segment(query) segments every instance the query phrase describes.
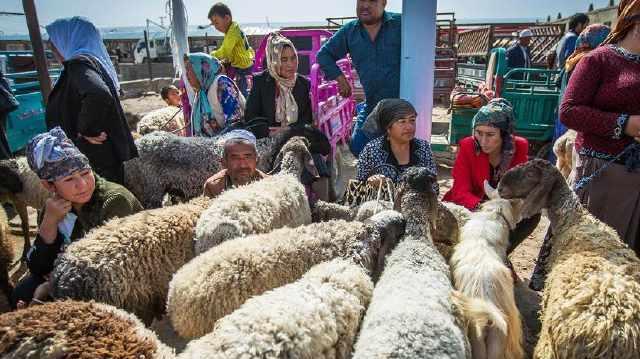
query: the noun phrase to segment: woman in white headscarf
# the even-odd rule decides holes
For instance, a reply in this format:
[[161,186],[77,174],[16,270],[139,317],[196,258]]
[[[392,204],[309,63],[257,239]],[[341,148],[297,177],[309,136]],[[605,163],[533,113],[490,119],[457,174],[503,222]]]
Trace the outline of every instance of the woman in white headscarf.
[[60,126],[77,147],[87,156],[93,169],[103,177],[110,181],[122,184],[124,180],[123,162],[138,156],[138,154],[119,100],[119,84],[117,74],[104,45],[100,34],[93,24],[87,19],[80,17],[74,17],[56,20],[46,27],[54,56],[65,66],[49,97],[46,112],[46,121],[48,130]]
[[266,53],[267,69],[253,77],[253,85],[246,104],[245,115],[245,120],[252,120],[263,117],[274,132],[281,128],[294,125],[312,124],[312,112],[310,98],[310,81],[297,73],[298,59],[295,47],[289,39],[277,33],[272,33],[268,39]]

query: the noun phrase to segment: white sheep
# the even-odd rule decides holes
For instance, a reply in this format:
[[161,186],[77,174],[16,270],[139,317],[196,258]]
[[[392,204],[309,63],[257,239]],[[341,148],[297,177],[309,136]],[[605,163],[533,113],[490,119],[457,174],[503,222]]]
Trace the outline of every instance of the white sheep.
[[349,358],[362,315],[371,297],[373,285],[367,273],[360,267],[346,260],[336,259],[315,266],[297,282],[278,288],[249,300],[239,309],[219,321],[212,332],[201,338],[190,342],[179,358],[299,358],[303,359],[322,358],[340,359]]
[[20,157],[10,160],[0,160],[0,203],[8,202],[13,204],[21,219],[22,229],[24,240],[22,258],[26,260],[26,254],[29,250],[31,245],[29,233],[30,229],[29,218],[27,210],[27,206],[31,207],[37,210],[43,210],[47,199],[51,197],[51,193],[47,189],[42,186],[41,181],[37,174],[30,169],[26,157]]
[[557,159],[556,166],[560,171],[564,178],[568,179],[577,158],[577,153],[575,149],[575,143],[577,135],[577,131],[569,129],[553,143],[553,151]]
[[[524,357],[522,325],[514,294],[514,284],[511,270],[506,266],[509,234],[520,220],[520,211],[523,201],[500,199],[496,191],[485,182],[485,192],[491,200],[483,204],[480,210],[473,213],[461,230],[461,241],[455,248],[450,262],[455,288],[469,298],[474,298],[492,308],[492,316],[488,322],[485,316],[464,318],[468,323],[468,332],[474,358],[519,359]],[[473,310],[468,313],[476,314]]]
[[211,201],[207,198],[199,197],[187,203],[160,209],[146,210],[127,217],[112,219],[102,226],[91,231],[82,239],[69,245],[63,254],[59,256],[55,263],[51,278],[54,297],[82,300],[94,300],[119,307],[135,314],[147,323],[164,312],[167,292],[172,275],[183,265],[194,257],[193,248],[194,227],[197,219]]
[[386,252],[386,248],[393,247],[404,230],[404,218],[398,213],[391,210],[377,214],[365,223],[337,220],[293,228],[282,228],[266,234],[254,235],[225,242],[196,257],[177,272],[171,280],[167,302],[167,313],[175,330],[183,337],[192,338],[201,336],[211,331],[217,320],[237,309],[249,298],[297,280],[314,265],[337,257],[350,258],[362,266],[375,277]]
[[0,315],[0,331],[2,335],[2,344],[0,350],[1,358],[12,359],[37,358],[133,358],[166,359],[175,358],[174,351],[160,342],[154,333],[146,328],[136,317],[126,312],[105,304],[90,302],[61,301],[37,305],[33,305],[28,308]]
[[251,234],[267,233],[274,229],[285,227],[293,227],[311,223],[311,214],[305,188],[298,180],[304,168],[313,174],[318,174],[308,149],[308,141],[301,137],[293,137],[281,149],[276,161],[276,166],[282,169],[280,173],[242,187],[226,191],[215,199],[210,207],[200,216],[196,228],[195,251],[197,255],[227,240]]
[[549,271],[542,300],[542,325],[540,337],[534,351],[534,357],[539,359],[598,358],[635,359],[640,358],[640,260],[628,246],[622,242],[617,232],[590,214],[567,184],[561,173],[547,161],[537,159],[512,169],[502,177],[498,189],[502,198],[521,198],[526,201],[521,214],[527,218],[546,209],[550,220],[552,233],[552,248],[547,266]]
[[432,184],[435,180],[426,168],[410,168],[403,177],[403,181],[398,192],[402,212],[407,220],[405,236],[393,251],[387,258],[384,270],[375,288],[371,302],[364,319],[355,347],[354,358],[469,358],[470,354],[468,341],[455,313],[456,309],[451,300],[452,287],[449,267],[431,240],[431,231],[438,206]]
[[143,116],[137,125],[137,132],[141,135],[145,135],[154,131],[164,131],[180,135],[182,135],[185,127],[185,124],[183,112],[181,108],[174,106],[168,106],[152,111]]

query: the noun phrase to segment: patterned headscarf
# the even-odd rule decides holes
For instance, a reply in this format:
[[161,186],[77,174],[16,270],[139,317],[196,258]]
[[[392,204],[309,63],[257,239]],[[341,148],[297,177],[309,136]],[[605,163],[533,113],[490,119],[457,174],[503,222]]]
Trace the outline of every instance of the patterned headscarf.
[[602,44],[615,44],[624,38],[633,27],[636,22],[640,21],[638,17],[640,14],[640,0],[621,0],[618,9],[618,21],[613,30]]
[[[514,130],[515,116],[511,103],[503,98],[496,98],[491,100],[488,104],[480,108],[473,119],[473,128],[480,125],[491,126],[501,130],[502,142],[502,152],[501,161],[494,175],[498,180],[508,170],[514,155],[515,149],[512,135]],[[481,149],[476,140],[475,145],[476,154],[480,153]]]
[[577,37],[575,50],[571,56],[566,60],[565,69],[567,72],[571,72],[582,58],[592,50],[598,47],[608,36],[611,30],[608,26],[600,24],[594,24],[589,26]]
[[37,174],[40,179],[52,182],[68,176],[79,170],[92,169],[86,156],[81,153],[60,127],[56,127],[48,132],[37,135],[28,143],[26,150],[28,164],[33,171]]
[[200,84],[200,87],[196,94],[194,103],[191,110],[191,133],[195,136],[203,136],[212,137],[219,131],[213,127],[217,125],[215,117],[207,96],[207,92],[222,68],[219,60],[205,53],[192,53],[185,56],[191,65],[194,73]]
[[285,47],[291,48],[297,58],[297,52],[295,47],[291,41],[287,38],[278,33],[271,33],[267,41],[266,56],[267,68],[269,73],[275,80],[280,94],[276,98],[276,107],[275,120],[280,123],[282,127],[297,122],[298,118],[298,106],[293,95],[293,90],[298,76],[297,72],[292,79],[287,79],[279,75],[281,63],[281,55]]
[[66,61],[81,55],[90,56],[99,62],[102,67],[111,79],[117,91],[120,89],[117,73],[104,44],[101,35],[94,25],[87,18],[77,17],[59,19],[50,24],[46,28],[50,40]]

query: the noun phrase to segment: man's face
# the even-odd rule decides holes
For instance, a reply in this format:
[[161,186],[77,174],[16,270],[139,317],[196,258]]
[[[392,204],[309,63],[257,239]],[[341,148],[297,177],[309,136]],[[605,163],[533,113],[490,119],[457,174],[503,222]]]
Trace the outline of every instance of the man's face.
[[381,21],[386,4],[386,0],[357,0],[357,6],[356,11],[358,19],[363,23],[367,25],[375,24]]
[[525,38],[520,38],[520,44],[523,46],[529,46],[530,42],[531,42],[531,38],[529,37],[523,37]]
[[243,185],[249,183],[256,171],[257,163],[257,156],[255,147],[249,144],[241,143],[234,143],[225,146],[225,155],[223,159],[223,166],[227,169],[227,173],[235,185]]

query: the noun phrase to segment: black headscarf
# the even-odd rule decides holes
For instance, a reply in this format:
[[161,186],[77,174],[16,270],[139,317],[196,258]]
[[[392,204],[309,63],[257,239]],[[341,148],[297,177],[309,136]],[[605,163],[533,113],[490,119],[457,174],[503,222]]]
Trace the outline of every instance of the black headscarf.
[[384,99],[379,102],[368,116],[362,129],[371,138],[379,136],[385,133],[388,128],[392,126],[393,123],[401,119],[411,116],[416,116],[417,112],[411,103],[403,99]]

